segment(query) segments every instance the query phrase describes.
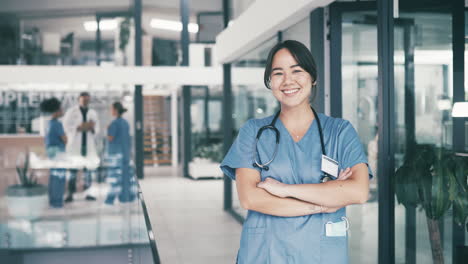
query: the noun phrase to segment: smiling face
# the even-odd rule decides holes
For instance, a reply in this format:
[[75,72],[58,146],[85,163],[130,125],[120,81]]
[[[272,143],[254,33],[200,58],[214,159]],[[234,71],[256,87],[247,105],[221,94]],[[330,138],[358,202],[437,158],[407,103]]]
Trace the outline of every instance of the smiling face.
[[287,48],[280,49],[274,56],[272,63],[272,69],[270,79],[270,86],[274,96],[281,104],[282,109],[287,108],[292,108],[304,105],[309,105],[309,100],[311,93],[313,80],[310,74],[301,67]]

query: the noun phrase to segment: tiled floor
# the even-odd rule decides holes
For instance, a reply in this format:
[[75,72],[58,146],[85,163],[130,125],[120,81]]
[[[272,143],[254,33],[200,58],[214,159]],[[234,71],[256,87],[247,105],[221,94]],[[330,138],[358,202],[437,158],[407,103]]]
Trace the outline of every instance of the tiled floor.
[[140,183],[147,206],[162,264],[212,264],[234,263],[236,257],[240,239],[241,225],[227,213],[223,211],[223,180],[194,180],[183,178],[180,171],[167,167],[153,168],[145,170],[145,178]]

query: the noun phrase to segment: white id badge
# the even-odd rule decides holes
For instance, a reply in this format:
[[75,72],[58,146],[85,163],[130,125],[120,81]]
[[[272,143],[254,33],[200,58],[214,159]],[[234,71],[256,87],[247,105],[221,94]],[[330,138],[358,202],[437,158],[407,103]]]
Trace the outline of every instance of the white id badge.
[[329,237],[342,237],[347,235],[347,231],[349,227],[349,223],[346,217],[342,217],[343,221],[337,222],[335,223],[331,222],[327,222],[326,225],[326,236]]
[[327,156],[323,155],[322,154],[321,169],[322,171],[336,178],[338,177],[338,168],[339,170],[338,162],[334,160]]

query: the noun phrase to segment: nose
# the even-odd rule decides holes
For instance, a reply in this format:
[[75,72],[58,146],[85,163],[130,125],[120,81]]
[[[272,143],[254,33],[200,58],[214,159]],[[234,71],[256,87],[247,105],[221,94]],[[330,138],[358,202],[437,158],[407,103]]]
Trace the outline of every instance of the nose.
[[294,81],[292,74],[286,73],[284,75],[284,80],[283,84],[285,85],[292,84]]

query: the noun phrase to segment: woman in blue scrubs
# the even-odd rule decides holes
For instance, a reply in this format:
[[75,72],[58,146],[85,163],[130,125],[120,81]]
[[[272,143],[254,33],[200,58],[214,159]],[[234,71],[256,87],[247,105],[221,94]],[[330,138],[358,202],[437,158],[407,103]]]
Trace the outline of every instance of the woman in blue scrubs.
[[[348,263],[347,230],[350,224],[346,216],[346,206],[352,204],[362,204],[368,200],[370,171],[367,165],[367,159],[355,129],[348,121],[320,114],[316,116],[310,106],[310,101],[317,79],[317,72],[314,60],[309,50],[300,42],[288,40],[274,46],[268,56],[264,77],[265,84],[271,91],[282,107],[273,125],[279,132],[278,152],[275,156],[276,138],[273,129],[265,129],[258,139],[258,133],[261,128],[272,123],[275,116],[249,120],[241,127],[238,136],[221,164],[221,170],[236,182],[237,190],[241,206],[249,211],[243,227],[237,261],[241,264],[262,263],[327,263]],[[331,171],[326,160],[335,160],[337,164],[334,180],[322,182],[324,171]],[[258,165],[258,159],[264,162],[274,158],[267,168]],[[319,123],[323,133],[323,151],[320,138]],[[321,157],[325,151],[327,158]]]
[[[65,153],[65,147],[67,140],[62,123],[58,119],[63,116],[63,113],[60,102],[56,97],[48,99],[41,102],[40,107],[41,111],[48,114],[51,114],[51,118],[47,125],[45,138],[46,152],[49,159],[54,159],[61,153]],[[66,176],[66,169],[60,168],[50,168],[50,173],[48,186],[49,204],[52,208],[59,208],[63,207],[63,199]]]
[[118,196],[120,202],[130,202],[135,199],[135,195],[132,191],[132,187],[134,186],[134,180],[131,174],[130,163],[130,148],[131,144],[129,130],[129,125],[127,121],[121,117],[127,111],[119,101],[112,104],[111,111],[112,114],[115,118],[109,126],[107,134],[108,136],[108,155],[110,160],[112,160],[110,167],[108,171],[107,180],[110,184],[110,189],[105,202],[108,206],[113,204],[116,197]]

